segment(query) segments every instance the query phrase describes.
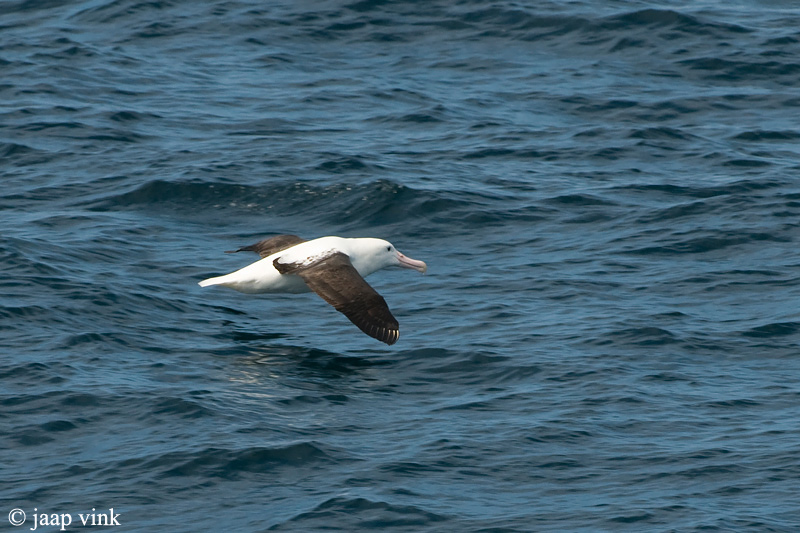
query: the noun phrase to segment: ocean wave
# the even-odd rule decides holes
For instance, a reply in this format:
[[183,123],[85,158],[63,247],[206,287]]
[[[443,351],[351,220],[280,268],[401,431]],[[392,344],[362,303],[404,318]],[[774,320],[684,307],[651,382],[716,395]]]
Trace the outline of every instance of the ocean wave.
[[647,194],[662,193],[670,197],[679,197],[703,199],[719,196],[748,194],[758,191],[781,188],[787,185],[786,181],[768,177],[749,180],[733,180],[726,183],[707,185],[698,184],[694,185],[674,184],[670,183],[644,184],[633,183],[622,186],[616,186],[612,189],[621,194],[642,192]]
[[653,326],[641,326],[621,329],[605,334],[603,340],[597,341],[600,345],[621,343],[642,346],[660,346],[672,344],[679,341],[678,337],[672,332],[665,328]]
[[[613,53],[630,47],[639,47],[654,40],[671,43],[680,38],[732,38],[750,34],[754,30],[743,25],[715,20],[711,17],[679,10],[649,8],[616,12],[610,9],[577,15],[551,5],[537,9],[502,3],[490,7],[427,5],[403,2],[357,2],[345,5],[324,5],[311,12],[284,6],[278,9],[264,9],[242,6],[238,9],[227,9],[211,16],[212,7],[196,9],[193,17],[184,16],[181,7],[159,2],[143,3],[132,0],[124,2],[110,2],[74,12],[69,19],[74,23],[114,26],[117,41],[161,39],[179,36],[191,32],[217,31],[221,28],[245,35],[253,42],[263,42],[265,29],[283,40],[344,41],[405,43],[444,33],[461,38],[486,38],[532,42],[545,41],[570,46],[595,46],[599,43],[613,43],[610,48]],[[85,44],[73,43],[63,54],[75,48],[82,53],[92,53]],[[154,13],[158,14],[158,21],[152,21]]]
[[790,336],[800,332],[800,322],[776,322],[755,327],[743,332],[742,335],[753,338],[769,338]]
[[793,82],[800,70],[800,63],[779,61],[773,59],[769,60],[735,60],[716,57],[702,57],[682,60],[677,63],[690,69],[707,73],[707,79],[736,82],[750,80],[768,80],[774,83],[780,83],[789,84]]
[[0,157],[7,158],[18,158],[29,154],[36,151],[36,150],[26,145],[14,143],[0,143]]
[[429,222],[407,229],[410,235],[424,231],[431,225],[449,225],[452,220],[459,220],[470,226],[479,226],[508,219],[535,220],[538,213],[534,206],[509,206],[507,200],[511,197],[485,192],[417,189],[386,180],[377,180],[363,185],[350,185],[346,183],[322,184],[296,181],[260,186],[193,181],[179,182],[154,180],[125,193],[109,195],[80,204],[93,211],[103,212],[121,210],[166,211],[181,216],[190,216],[202,213],[205,217],[210,212],[246,213],[293,217],[341,227],[369,226],[375,227],[407,223],[412,220]]
[[269,529],[273,531],[280,531],[285,528],[295,528],[300,525],[307,530],[326,529],[333,519],[336,524],[335,529],[349,531],[362,528],[384,530],[388,528],[423,528],[432,524],[448,521],[449,517],[429,511],[415,505],[400,505],[358,497],[339,496],[324,501],[311,510],[300,513],[281,524],[277,524]]
[[756,129],[744,132],[743,132],[731,137],[736,140],[759,142],[764,141],[794,141],[800,138],[800,131],[791,130],[779,131],[773,131],[767,130]]
[[274,446],[259,446],[236,450],[216,448],[208,448],[196,451],[172,452],[160,456],[156,458],[143,461],[141,467],[148,471],[161,472],[161,476],[167,477],[178,476],[189,476],[234,478],[243,473],[254,473],[267,472],[283,466],[295,468],[322,464],[333,461],[335,457],[324,451],[318,446],[308,442],[298,442],[298,443]]
[[663,236],[659,239],[659,244],[627,249],[625,253],[631,254],[644,255],[702,254],[720,251],[730,247],[743,246],[764,241],[771,242],[788,242],[785,237],[769,233],[746,231],[729,231],[721,230],[709,232],[698,230],[685,235],[678,235],[674,234]]
[[720,23],[701,16],[696,16],[674,10],[649,8],[611,16],[607,18],[601,28],[608,30],[624,30],[632,28],[643,28],[649,30],[657,28],[667,28],[695,35],[700,34],[707,34],[714,30],[727,34],[738,34],[749,33],[753,31],[745,26],[736,24]]

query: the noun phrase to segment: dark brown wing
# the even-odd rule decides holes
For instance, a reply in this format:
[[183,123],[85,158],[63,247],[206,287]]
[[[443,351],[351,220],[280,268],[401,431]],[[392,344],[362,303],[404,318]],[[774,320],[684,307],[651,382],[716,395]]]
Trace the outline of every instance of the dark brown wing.
[[390,311],[384,299],[366,282],[352,265],[348,256],[340,252],[335,252],[307,265],[297,263],[283,264],[277,259],[272,263],[281,274],[292,274],[300,276],[310,288],[345,316],[362,331],[368,335],[389,345],[395,344],[399,337],[399,324]]
[[257,253],[263,258],[267,257],[273,254],[291,247],[295,245],[307,241],[295,235],[279,235],[262,240],[254,244],[240,248],[236,250],[227,251],[224,253],[235,253],[245,251],[251,251]]

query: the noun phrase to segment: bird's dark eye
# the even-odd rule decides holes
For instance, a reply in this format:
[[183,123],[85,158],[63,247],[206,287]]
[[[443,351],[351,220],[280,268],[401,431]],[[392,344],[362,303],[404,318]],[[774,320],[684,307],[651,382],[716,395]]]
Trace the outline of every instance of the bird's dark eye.
[[387,246],[387,251],[391,251],[391,246]]

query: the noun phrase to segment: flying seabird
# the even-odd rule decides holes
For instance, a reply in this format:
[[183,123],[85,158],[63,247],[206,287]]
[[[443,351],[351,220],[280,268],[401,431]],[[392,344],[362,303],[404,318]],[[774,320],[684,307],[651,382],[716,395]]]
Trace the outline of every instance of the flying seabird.
[[423,262],[406,257],[387,241],[374,238],[346,238],[330,236],[307,241],[295,235],[278,235],[226,253],[249,251],[259,254],[262,259],[230,274],[199,281],[200,286],[222,285],[244,293],[292,293],[315,292],[366,334],[389,345],[395,344],[399,337],[399,324],[390,311],[384,299],[363,278],[390,265],[409,268],[425,273],[428,266]]

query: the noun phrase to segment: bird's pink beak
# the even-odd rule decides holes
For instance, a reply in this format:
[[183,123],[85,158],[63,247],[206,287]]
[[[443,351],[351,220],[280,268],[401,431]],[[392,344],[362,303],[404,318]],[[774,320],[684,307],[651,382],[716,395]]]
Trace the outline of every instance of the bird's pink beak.
[[425,262],[409,258],[401,253],[397,252],[398,265],[405,268],[409,268],[414,269],[424,274],[427,270],[427,266]]

